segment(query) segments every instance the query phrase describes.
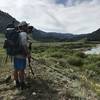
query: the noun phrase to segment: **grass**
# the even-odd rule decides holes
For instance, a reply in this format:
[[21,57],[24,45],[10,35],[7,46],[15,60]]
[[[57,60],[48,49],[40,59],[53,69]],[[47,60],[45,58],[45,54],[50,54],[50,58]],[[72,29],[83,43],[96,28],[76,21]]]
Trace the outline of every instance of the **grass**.
[[[77,42],[58,42],[44,43],[40,43],[35,41],[32,45],[32,56],[40,61],[43,65],[40,66],[43,66],[39,69],[38,68],[38,65],[37,68],[38,70],[40,70],[40,73],[37,74],[39,74],[43,71],[40,69],[43,67],[45,71],[44,71],[42,76],[46,78],[48,77],[48,78],[52,80],[54,77],[54,81],[59,77],[57,76],[61,77],[64,76],[70,78],[72,80],[77,79],[78,81],[81,80],[81,84],[83,81],[85,85],[89,86],[90,83],[93,82],[90,88],[91,88],[94,92],[95,90],[99,96],[100,92],[96,91],[97,88],[99,85],[100,80],[98,80],[100,77],[100,69],[99,71],[100,65],[100,56],[98,55],[88,55],[84,54],[82,50],[84,50],[93,46],[95,46],[95,44],[87,43],[86,45],[83,41]],[[2,34],[1,36],[0,34],[0,66],[2,66],[2,62],[5,56],[5,50],[2,48],[4,39]],[[81,75],[84,74],[84,77],[81,78]],[[58,83],[60,83],[59,81]],[[89,81],[86,81],[87,80]]]
[[[65,68],[71,68],[71,71],[78,72],[82,74],[83,73],[86,78],[84,78],[90,82],[85,82],[85,84],[89,85],[89,83],[93,82],[91,86],[94,91],[95,91],[96,85],[94,84],[99,84],[100,82],[98,79],[99,79],[100,75],[100,69],[99,71],[100,65],[100,56],[98,55],[88,55],[84,54],[82,50],[81,49],[84,48],[83,50],[84,50],[88,48],[92,48],[91,47],[96,45],[94,44],[90,44],[92,43],[86,44],[83,42],[76,42],[72,43],[71,42],[67,42],[63,43],[40,43],[37,45],[33,43],[33,51],[32,49],[34,57],[39,57],[44,59],[51,65],[56,68],[60,68],[60,70],[64,69],[69,70]],[[98,96],[100,93],[100,92],[97,92]],[[65,73],[67,73],[66,71]]]
[[67,60],[70,65],[78,66],[82,66],[83,64],[83,60],[81,58],[73,56],[72,56],[67,59]]

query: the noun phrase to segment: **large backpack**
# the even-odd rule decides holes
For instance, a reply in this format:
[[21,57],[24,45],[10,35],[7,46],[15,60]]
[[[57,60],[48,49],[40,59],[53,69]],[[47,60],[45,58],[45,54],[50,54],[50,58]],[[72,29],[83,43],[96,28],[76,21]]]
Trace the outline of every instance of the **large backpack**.
[[20,42],[19,38],[20,40],[19,36],[19,32],[13,27],[14,28],[9,28],[9,26],[6,30],[5,37],[6,39],[4,43],[4,48],[6,49],[7,55],[12,56],[14,56],[20,54],[22,51],[20,45],[19,41]]

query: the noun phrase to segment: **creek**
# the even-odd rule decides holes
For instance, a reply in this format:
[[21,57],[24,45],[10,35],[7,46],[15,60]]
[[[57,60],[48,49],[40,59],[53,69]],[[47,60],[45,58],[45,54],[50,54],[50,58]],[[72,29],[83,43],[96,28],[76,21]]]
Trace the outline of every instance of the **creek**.
[[96,45],[98,46],[92,48],[89,50],[85,51],[85,54],[100,54],[100,44]]

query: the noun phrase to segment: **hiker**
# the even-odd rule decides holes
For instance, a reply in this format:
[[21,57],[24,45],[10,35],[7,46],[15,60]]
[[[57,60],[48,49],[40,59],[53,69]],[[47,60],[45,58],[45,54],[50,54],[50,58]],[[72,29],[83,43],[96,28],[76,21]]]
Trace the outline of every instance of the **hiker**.
[[[29,44],[28,46],[30,53],[32,49],[32,37],[29,37],[28,35],[28,42]],[[33,27],[34,26],[28,26],[28,29],[27,31],[30,35],[32,33]]]
[[[11,51],[14,46],[13,47],[14,40],[15,42],[17,38],[15,34],[16,32],[14,23],[12,22],[13,23],[9,23],[6,28],[5,34],[5,38],[6,38],[4,43],[3,48],[6,49],[7,57],[8,55],[12,56],[13,54],[13,52]],[[15,38],[16,38],[16,39],[15,40]],[[12,41],[13,41],[13,42],[12,43]]]
[[26,67],[26,59],[31,57],[30,56],[30,55],[27,44],[28,41],[27,40],[28,35],[27,34],[27,30],[28,24],[24,21],[22,22],[18,25],[18,26],[20,33],[19,31],[20,45],[21,51],[20,49],[20,54],[18,54],[15,56],[14,57],[14,79],[16,83],[16,87],[21,87],[21,89],[24,89],[25,85],[24,74],[26,73],[24,71]]

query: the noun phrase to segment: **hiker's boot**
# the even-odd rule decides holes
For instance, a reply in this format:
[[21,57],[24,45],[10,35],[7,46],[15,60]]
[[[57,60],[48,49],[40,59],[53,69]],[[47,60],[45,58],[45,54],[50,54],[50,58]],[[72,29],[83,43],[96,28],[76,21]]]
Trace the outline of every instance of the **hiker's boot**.
[[16,82],[16,88],[20,88],[20,83],[17,79]]
[[28,88],[32,87],[30,85],[25,83],[26,82],[20,82],[21,91],[22,90]]
[[26,86],[25,82],[20,82],[20,84],[21,90],[26,89],[27,86]]

